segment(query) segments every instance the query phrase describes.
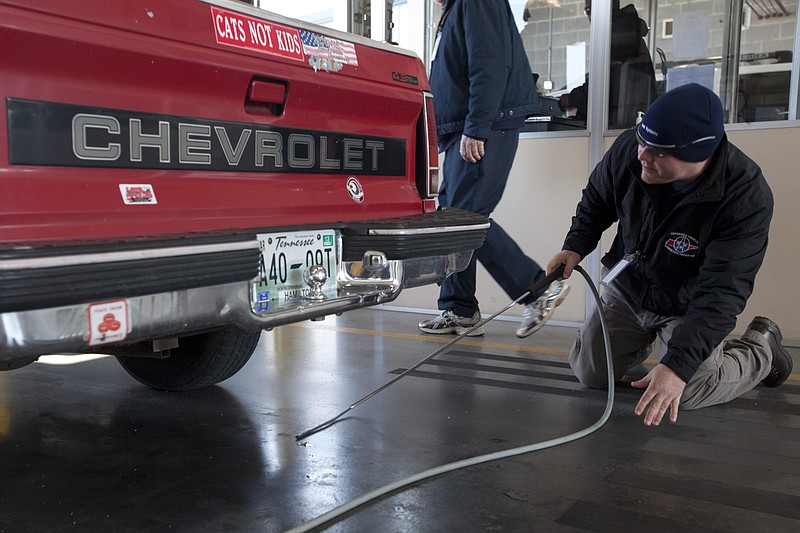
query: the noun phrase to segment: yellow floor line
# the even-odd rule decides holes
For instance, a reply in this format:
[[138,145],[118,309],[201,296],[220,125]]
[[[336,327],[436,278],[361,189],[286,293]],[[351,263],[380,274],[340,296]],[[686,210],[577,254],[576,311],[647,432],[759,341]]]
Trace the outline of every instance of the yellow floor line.
[[[453,337],[447,336],[440,337],[428,335],[380,331],[367,329],[320,325],[319,323],[299,322],[290,324],[286,326],[305,328],[322,329],[339,332],[362,335],[379,336],[398,339],[431,341],[444,344],[451,341]],[[570,354],[568,350],[551,350],[530,346],[493,342],[472,338],[464,338],[457,343],[462,345],[543,354],[554,355],[566,357]],[[786,380],[792,382],[800,382],[800,374],[793,373]],[[654,366],[659,361],[649,357],[644,363]]]
[[[332,331],[362,335],[379,336],[391,338],[436,342],[444,344],[451,341],[454,337],[449,335],[435,336],[429,335],[394,332],[379,331],[367,329],[320,325],[317,323],[313,324],[306,322],[287,324],[287,326],[318,329],[324,329]],[[513,344],[492,342],[484,340],[477,339],[473,337],[460,340],[458,344],[461,345],[518,351],[544,354],[557,355],[566,357],[569,352],[564,350],[558,350],[538,348],[533,346],[525,346]]]

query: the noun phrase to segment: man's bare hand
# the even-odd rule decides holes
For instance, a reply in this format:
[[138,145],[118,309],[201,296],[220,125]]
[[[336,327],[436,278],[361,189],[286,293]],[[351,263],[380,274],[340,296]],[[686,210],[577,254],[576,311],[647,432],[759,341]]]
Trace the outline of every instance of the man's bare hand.
[[548,275],[561,265],[564,265],[564,270],[562,275],[562,279],[566,279],[570,277],[575,266],[579,264],[582,258],[577,253],[567,250],[562,250],[553,256],[553,258],[547,263],[546,272]]
[[460,145],[460,155],[466,162],[475,163],[479,161],[485,154],[484,141],[482,140],[472,138],[462,134]]
[[644,378],[630,383],[634,388],[645,389],[643,394],[635,409],[635,415],[642,415],[647,408],[643,423],[648,426],[653,425],[658,426],[667,410],[671,409],[669,418],[672,423],[677,422],[678,410],[681,396],[686,384],[674,371],[665,365],[658,363]]

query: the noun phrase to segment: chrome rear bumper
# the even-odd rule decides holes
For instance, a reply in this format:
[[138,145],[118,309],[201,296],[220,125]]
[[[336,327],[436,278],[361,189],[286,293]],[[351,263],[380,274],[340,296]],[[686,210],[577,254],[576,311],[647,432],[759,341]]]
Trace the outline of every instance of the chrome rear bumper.
[[171,345],[173,339],[223,327],[258,330],[392,301],[406,288],[441,282],[449,275],[467,268],[473,251],[481,246],[490,222],[486,217],[454,208],[412,216],[341,224],[334,227],[341,241],[335,288],[313,298],[289,292],[263,306],[255,286],[259,273],[259,241],[253,233],[215,234],[146,240],[125,240],[43,246],[18,246],[0,250],[0,371],[24,365],[43,354],[107,352],[151,340],[155,350]]
[[[440,256],[387,261],[381,268],[364,269],[362,262],[345,262],[337,277],[337,296],[318,301],[299,298],[274,307],[268,313],[258,314],[252,311],[250,282],[239,282],[126,298],[128,332],[122,343],[126,344],[182,336],[220,327],[235,327],[248,330],[267,329],[286,324],[392,301],[403,289],[443,281],[449,274],[465,269],[473,252],[469,251]],[[0,362],[37,357],[42,354],[103,352],[103,345],[89,347],[90,333],[88,303],[51,308],[0,314]]]

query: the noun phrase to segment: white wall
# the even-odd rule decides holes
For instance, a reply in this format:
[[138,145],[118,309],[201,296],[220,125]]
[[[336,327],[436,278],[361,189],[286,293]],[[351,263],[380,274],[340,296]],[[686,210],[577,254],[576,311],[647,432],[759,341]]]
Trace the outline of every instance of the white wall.
[[[565,137],[555,138],[521,139],[506,191],[493,216],[527,253],[544,268],[551,256],[561,249],[561,245],[588,174],[588,137]],[[509,304],[511,299],[483,269],[479,266],[477,295],[483,314],[492,314]],[[553,319],[578,323],[583,321],[585,305],[583,283],[576,278],[575,287],[566,301],[557,309]],[[438,290],[435,286],[416,288],[405,292],[390,305],[435,310]],[[519,316],[519,306],[505,313],[510,316]]]
[[740,318],[737,330],[745,328],[753,316],[762,315],[773,319],[778,323],[785,338],[792,339],[795,346],[800,338],[800,258],[800,210],[797,203],[800,198],[800,183],[798,165],[794,151],[800,144],[800,129],[796,128],[729,132],[729,139],[760,165],[775,197],[775,211],[770,232],[770,241],[765,261],[757,277],[754,293]]

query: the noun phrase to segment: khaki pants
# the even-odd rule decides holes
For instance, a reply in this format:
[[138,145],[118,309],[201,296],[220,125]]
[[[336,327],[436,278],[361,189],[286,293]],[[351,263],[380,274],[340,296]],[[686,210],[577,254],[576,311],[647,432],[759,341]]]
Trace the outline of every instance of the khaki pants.
[[[772,356],[767,342],[760,333],[747,331],[740,339],[727,340],[717,347],[701,365],[687,384],[681,399],[681,409],[694,409],[727,402],[752,389],[770,373]],[[657,338],[659,342],[658,359],[662,358],[666,351],[673,330],[684,321],[682,316],[663,317],[641,309],[635,301],[620,285],[619,281],[614,281],[607,287],[602,296],[606,321],[609,331],[615,380],[619,382],[629,369],[643,362],[650,354]],[[603,388],[608,385],[604,343],[598,312],[596,308],[587,319],[580,331],[569,355],[569,362],[580,383],[592,388]]]

